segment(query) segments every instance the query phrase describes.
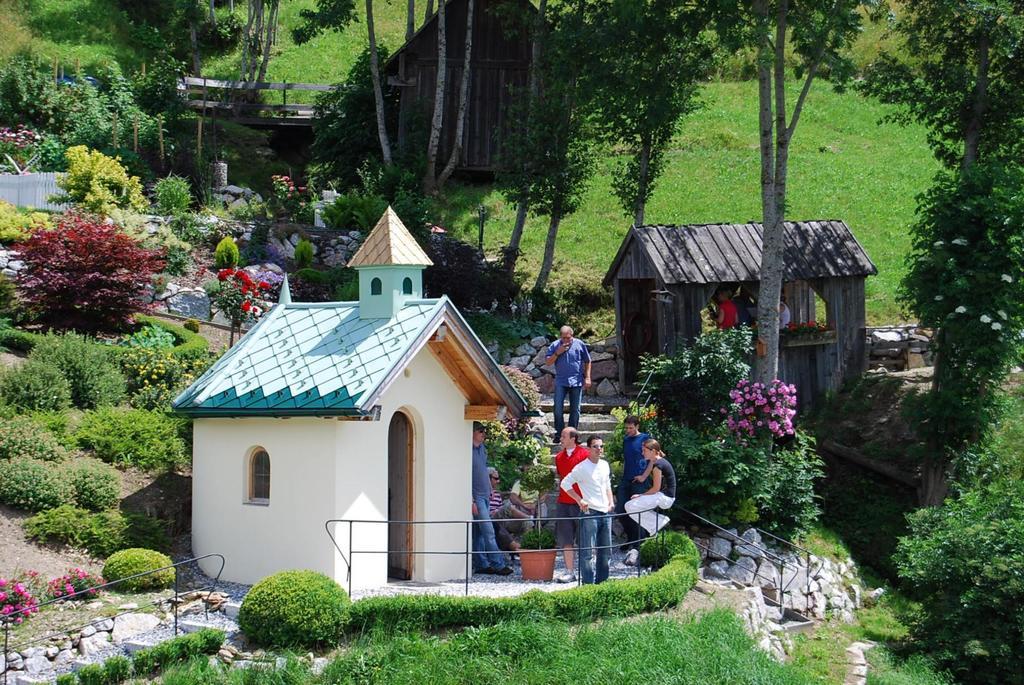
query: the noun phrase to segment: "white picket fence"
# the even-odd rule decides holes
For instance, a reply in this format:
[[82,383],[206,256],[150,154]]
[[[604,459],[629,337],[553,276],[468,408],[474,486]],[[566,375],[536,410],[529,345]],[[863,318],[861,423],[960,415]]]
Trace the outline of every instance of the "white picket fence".
[[56,183],[58,178],[61,174],[51,172],[19,175],[0,175],[0,200],[8,202],[18,207],[60,211],[68,205],[50,202],[49,197],[61,192]]

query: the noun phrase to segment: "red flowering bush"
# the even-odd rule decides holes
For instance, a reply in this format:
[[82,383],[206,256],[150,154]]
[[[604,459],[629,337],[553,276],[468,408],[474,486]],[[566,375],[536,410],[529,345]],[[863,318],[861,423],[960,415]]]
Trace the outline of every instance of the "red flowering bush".
[[54,229],[37,231],[15,247],[27,267],[17,281],[23,301],[43,322],[55,327],[89,331],[112,331],[130,325],[132,315],[148,308],[142,297],[154,274],[163,268],[162,251],[148,249],[113,225],[105,224],[95,218],[76,214],[66,214]]
[[20,580],[0,578],[0,623],[10,622],[16,624],[20,624],[32,614],[38,612],[38,602],[33,596],[28,586]]
[[253,279],[245,270],[229,268],[220,270],[217,277],[219,284],[212,296],[215,307],[228,318],[236,328],[244,323],[258,319],[266,309],[266,304],[263,299],[271,285],[266,281]]
[[736,388],[729,393],[733,403],[730,409],[722,408],[721,413],[727,416],[726,421],[727,427],[740,442],[745,444],[749,440],[768,434],[774,437],[781,437],[794,434],[792,419],[796,412],[796,388],[777,379],[767,385],[743,379],[738,382]]
[[272,208],[277,216],[299,223],[312,223],[313,217],[313,207],[311,195],[305,186],[298,186],[288,175],[275,175],[271,177],[272,183]]
[[99,591],[94,587],[105,584],[103,578],[93,575],[78,567],[70,569],[62,576],[50,580],[47,586],[47,596],[52,599],[65,599],[73,597],[77,599],[92,598],[98,595]]
[[782,329],[781,333],[784,338],[820,338],[833,330],[824,323],[818,323],[814,320],[800,323],[792,322]]

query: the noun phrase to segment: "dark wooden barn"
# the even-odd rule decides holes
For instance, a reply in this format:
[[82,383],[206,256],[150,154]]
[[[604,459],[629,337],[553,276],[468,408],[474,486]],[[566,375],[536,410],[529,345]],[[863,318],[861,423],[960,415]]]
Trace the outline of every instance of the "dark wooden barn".
[[[514,94],[526,88],[531,57],[530,24],[535,16],[535,9],[529,0],[475,0],[469,90],[461,156],[457,171],[495,172],[501,135]],[[438,62],[437,13],[384,65],[388,84],[399,90],[398,145],[404,145],[417,119],[427,127],[433,110]],[[449,0],[446,5],[447,81],[438,163],[443,168],[453,149],[465,50],[467,0]]]
[[[642,354],[672,353],[678,345],[694,339],[708,323],[705,309],[719,286],[746,286],[756,297],[762,250],[762,224],[734,224],[632,227],[627,234],[603,282],[614,287],[617,329],[621,348],[619,375],[624,387],[637,381],[639,359]],[[826,391],[838,388],[845,379],[859,375],[865,370],[865,278],[878,271],[843,220],[785,223],[784,289],[793,322],[824,321],[832,331],[819,340],[782,339],[778,376],[797,387],[801,406],[807,408]]]

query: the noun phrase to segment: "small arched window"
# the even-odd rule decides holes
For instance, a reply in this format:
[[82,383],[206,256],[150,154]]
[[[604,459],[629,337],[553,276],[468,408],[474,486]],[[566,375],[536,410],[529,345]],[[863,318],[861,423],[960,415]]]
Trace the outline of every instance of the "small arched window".
[[413,291],[413,287],[412,278],[406,277],[403,281],[402,287],[402,291],[404,295],[412,295]]
[[381,295],[382,291],[382,283],[380,278],[373,278],[370,285],[371,295]]
[[248,468],[248,499],[249,503],[265,504],[269,503],[270,493],[270,461],[269,454],[263,448],[257,448],[250,457]]

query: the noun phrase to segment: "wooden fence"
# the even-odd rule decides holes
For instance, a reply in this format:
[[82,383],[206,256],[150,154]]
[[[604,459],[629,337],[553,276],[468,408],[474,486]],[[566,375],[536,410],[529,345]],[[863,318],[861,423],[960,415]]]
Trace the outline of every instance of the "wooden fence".
[[[186,96],[186,103],[191,109],[205,113],[219,112],[227,118],[244,123],[298,126],[311,126],[314,114],[314,105],[306,103],[288,103],[288,93],[298,91],[326,92],[334,90],[340,86],[307,83],[257,82],[211,79],[199,77],[185,77],[179,80],[179,91]],[[282,104],[277,105],[255,101],[258,94],[270,91],[281,92]]]
[[0,175],[0,200],[8,202],[17,207],[59,211],[66,208],[67,204],[50,202],[50,197],[61,192],[57,185],[57,178],[63,174],[51,173],[21,174],[17,175]]

